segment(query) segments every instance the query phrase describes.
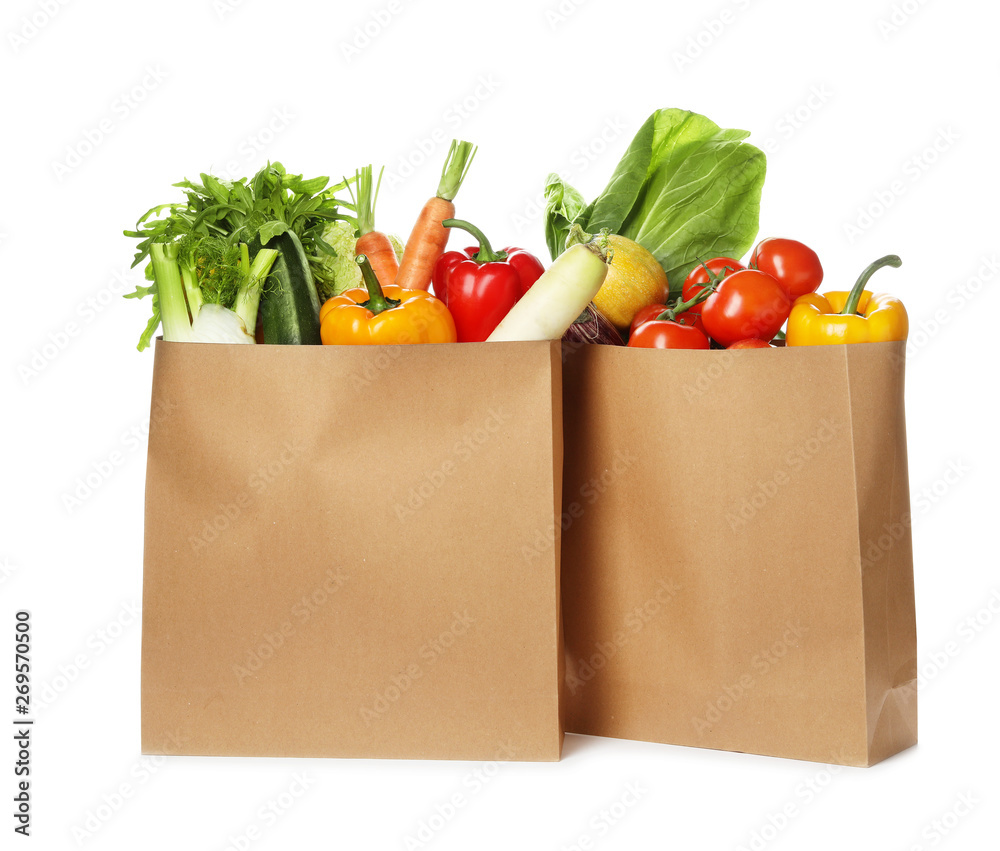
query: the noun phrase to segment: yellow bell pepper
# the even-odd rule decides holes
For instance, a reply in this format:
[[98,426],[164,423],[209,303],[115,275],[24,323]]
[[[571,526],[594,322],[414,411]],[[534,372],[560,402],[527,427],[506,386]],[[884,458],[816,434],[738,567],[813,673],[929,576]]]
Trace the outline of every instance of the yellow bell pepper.
[[788,321],[786,336],[786,346],[822,345],[906,340],[908,333],[908,318],[905,308],[899,299],[886,294],[872,294],[864,288],[873,273],[884,266],[900,267],[901,261],[896,255],[889,255],[873,263],[864,271],[851,291],[832,291],[822,295],[813,293],[801,296],[794,302]]
[[366,256],[360,254],[356,259],[360,266],[366,288],[352,288],[327,300],[320,310],[320,331],[323,344],[348,344],[359,345],[441,343],[456,342],[457,336],[454,320],[446,305],[427,291],[404,289],[393,285],[382,288]]

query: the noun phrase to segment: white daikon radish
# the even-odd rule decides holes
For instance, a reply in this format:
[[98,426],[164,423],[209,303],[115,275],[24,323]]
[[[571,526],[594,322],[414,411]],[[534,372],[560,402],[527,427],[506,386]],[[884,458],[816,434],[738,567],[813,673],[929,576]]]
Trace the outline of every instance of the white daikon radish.
[[564,251],[511,309],[486,341],[533,341],[561,339],[568,328],[588,306],[601,287],[607,274],[609,258],[606,237],[598,237],[588,243],[572,245]]

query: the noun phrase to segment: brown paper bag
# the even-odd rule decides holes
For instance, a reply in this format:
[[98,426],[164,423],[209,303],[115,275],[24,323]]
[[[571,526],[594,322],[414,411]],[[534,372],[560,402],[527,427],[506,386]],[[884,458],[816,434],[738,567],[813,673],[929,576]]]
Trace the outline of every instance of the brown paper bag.
[[563,587],[567,651],[567,731],[858,765],[870,765],[916,742],[916,649],[903,391],[904,343],[737,351],[666,351],[586,346],[564,363],[565,447],[563,526]]
[[[558,760],[562,741],[559,696],[564,656],[559,618],[559,546],[553,535],[561,499],[561,367],[558,343],[365,347],[300,347],[179,344],[156,342],[147,475],[142,644],[142,743],[144,752],[235,755]],[[526,559],[524,550],[541,535],[550,541]]]

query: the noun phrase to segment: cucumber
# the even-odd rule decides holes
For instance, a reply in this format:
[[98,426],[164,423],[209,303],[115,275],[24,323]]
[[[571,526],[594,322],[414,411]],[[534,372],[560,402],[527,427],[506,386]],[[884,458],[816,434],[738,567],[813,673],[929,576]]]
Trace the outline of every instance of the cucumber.
[[287,231],[269,240],[267,247],[276,249],[278,254],[261,296],[260,309],[264,343],[288,345],[321,345],[319,314],[319,299],[308,261],[300,241],[293,232]]

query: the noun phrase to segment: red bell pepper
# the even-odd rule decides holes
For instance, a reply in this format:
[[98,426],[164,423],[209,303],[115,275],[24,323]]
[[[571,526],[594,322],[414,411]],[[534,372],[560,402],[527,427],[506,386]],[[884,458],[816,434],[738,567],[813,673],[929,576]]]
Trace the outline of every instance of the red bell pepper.
[[537,258],[520,248],[508,247],[501,251],[495,251],[483,233],[469,222],[449,218],[441,223],[446,227],[452,227],[467,231],[478,240],[480,245],[460,251],[447,251],[436,263],[432,278],[435,295],[447,305],[455,321],[459,342],[484,342],[511,308],[541,275],[545,269]]
[[523,296],[545,271],[544,267],[537,257],[521,248],[508,246],[504,250],[507,256],[507,262],[516,268],[521,278],[521,293]]

